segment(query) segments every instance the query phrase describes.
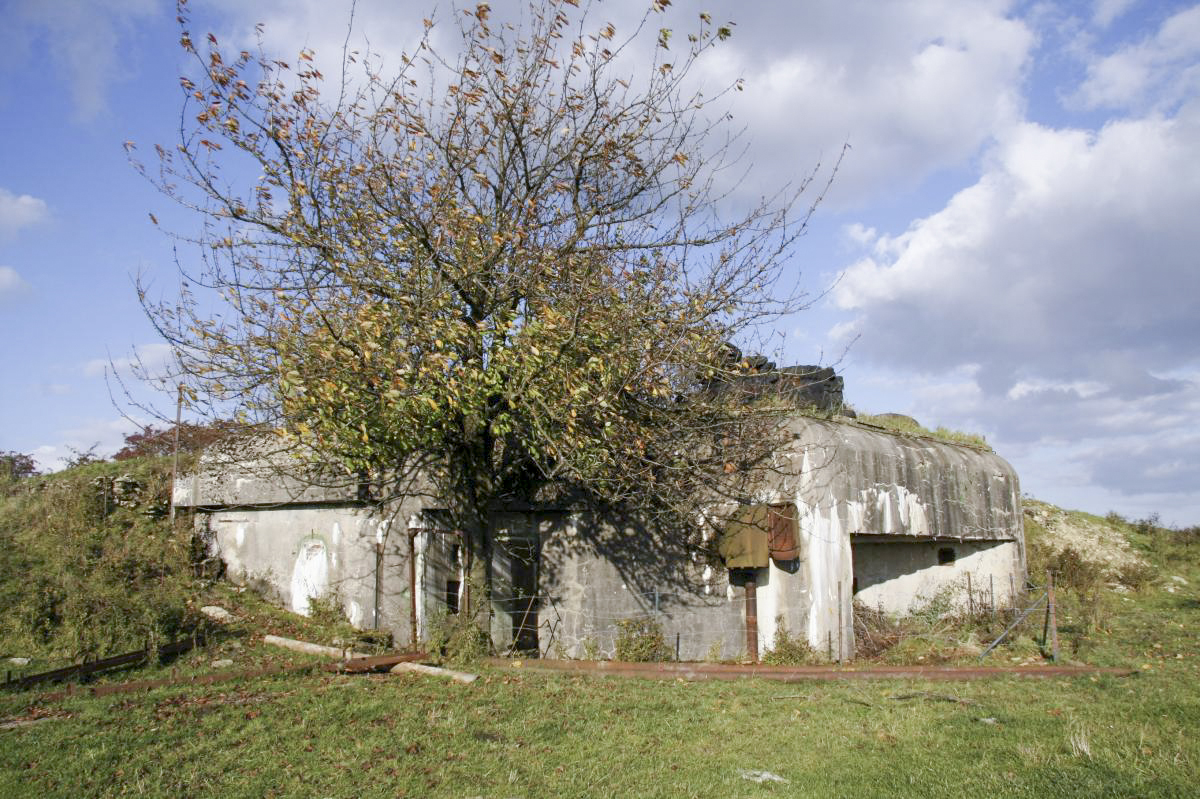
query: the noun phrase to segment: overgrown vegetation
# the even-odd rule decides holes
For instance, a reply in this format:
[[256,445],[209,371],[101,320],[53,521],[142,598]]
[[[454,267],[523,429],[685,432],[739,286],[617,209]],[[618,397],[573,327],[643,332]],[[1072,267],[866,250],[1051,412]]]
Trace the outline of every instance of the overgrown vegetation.
[[[455,614],[445,613],[434,618],[430,623],[425,648],[434,661],[456,667],[475,667],[483,659],[493,654],[490,637],[485,630],[482,607],[476,604]],[[466,593],[481,591],[478,583],[470,582]]]
[[657,620],[648,616],[640,616],[616,621],[617,631],[615,642],[615,659],[619,661],[638,662],[659,662],[672,660],[672,652],[665,639],[661,625]]
[[[0,796],[136,795],[159,797],[191,795],[522,796],[744,796],[757,793],[832,796],[1191,796],[1200,770],[1200,696],[1194,688],[1200,678],[1200,552],[1193,531],[1167,530],[1149,520],[1078,518],[1124,532],[1153,575],[1134,588],[1096,570],[1080,553],[1057,557],[1064,659],[1137,668],[1137,677],[1056,679],[1003,678],[959,683],[900,680],[817,682],[788,685],[751,679],[734,682],[657,681],[537,674],[477,664],[483,679],[469,686],[417,677],[344,677],[307,673],[206,686],[190,685],[116,697],[47,699],[32,693],[0,693],[0,721],[29,725],[0,731]],[[944,660],[978,663],[975,653],[993,624],[990,606],[979,597],[971,613],[941,594],[904,620],[857,607],[859,656],[930,663]],[[321,607],[312,619],[285,613],[248,592],[217,584],[207,598],[230,609],[236,618],[211,645],[184,655],[171,669],[151,664],[137,677],[210,672],[217,657],[247,668],[305,662],[291,653],[259,645],[262,631],[323,642]],[[995,663],[1039,662],[1040,613],[995,658]],[[1081,599],[1098,586],[1108,610],[1092,628],[1080,614]],[[781,624],[772,650],[798,661],[805,653]],[[749,731],[787,730],[787,746],[768,746]],[[637,646],[658,649],[653,629],[630,623]],[[763,770],[789,783],[755,785],[743,775]],[[1030,547],[1046,552],[1045,529],[1030,529]],[[85,489],[102,469],[91,465],[78,478]]]
[[771,647],[761,658],[762,662],[767,665],[790,666],[808,665],[818,663],[821,659],[803,636],[792,636],[789,632],[781,615],[776,620],[776,626]]
[[119,464],[96,462],[45,477],[30,477],[7,483],[0,493],[0,608],[0,653],[66,659],[91,659],[161,644],[189,631],[196,620],[192,599],[195,592],[193,537],[189,520],[181,520],[175,527],[167,520],[168,462],[144,458]]
[[898,414],[881,414],[877,415],[858,413],[855,418],[858,423],[881,428],[897,433],[927,437],[950,443],[961,444],[988,451],[994,451],[983,436],[978,434],[956,431],[940,426],[932,430],[925,427],[912,418]]
[[[1035,603],[1045,592],[1049,574],[1054,574],[1057,624],[1060,635],[1060,659],[1079,662],[1113,662],[1111,635],[1122,623],[1121,615],[1145,597],[1182,591],[1193,577],[1178,573],[1163,578],[1168,569],[1195,575],[1198,528],[1175,530],[1161,526],[1156,517],[1130,522],[1113,513],[1104,518],[1076,511],[1066,511],[1035,500],[1025,499],[1025,531],[1029,581],[1014,608],[997,601],[977,585],[970,601],[966,599],[966,584],[950,587],[930,598],[907,615],[888,614],[856,602],[854,612],[857,658],[895,663],[975,663],[986,647],[1009,627],[1019,611]],[[989,662],[1041,662],[1050,654],[1046,639],[1044,604],[1010,632]]]

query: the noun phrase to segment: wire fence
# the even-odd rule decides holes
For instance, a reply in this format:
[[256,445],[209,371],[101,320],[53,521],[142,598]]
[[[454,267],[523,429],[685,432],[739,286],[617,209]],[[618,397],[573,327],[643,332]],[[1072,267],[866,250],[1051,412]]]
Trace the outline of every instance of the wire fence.
[[[686,592],[646,591],[591,592],[585,597],[546,594],[506,595],[503,589],[492,600],[494,640],[502,652],[510,654],[537,649],[542,656],[593,659],[616,659],[623,628],[638,619],[653,622],[670,658],[685,660],[723,660],[745,658],[748,602],[741,590],[729,589],[709,595]],[[836,608],[828,609],[818,640],[811,640],[807,616],[789,625],[789,608],[757,600],[759,651],[770,651],[780,642],[798,641],[810,647],[815,658],[833,661],[853,654],[856,643],[860,656],[873,657],[905,638],[921,638],[934,645],[976,652],[988,644],[983,656],[992,651],[1045,601],[1044,587],[1005,581],[1008,590],[997,592],[996,580],[971,577],[945,589],[908,612],[886,611],[851,600],[849,612],[839,617]],[[431,596],[434,611],[454,612],[444,598]],[[837,628],[845,623],[846,641],[838,641]]]

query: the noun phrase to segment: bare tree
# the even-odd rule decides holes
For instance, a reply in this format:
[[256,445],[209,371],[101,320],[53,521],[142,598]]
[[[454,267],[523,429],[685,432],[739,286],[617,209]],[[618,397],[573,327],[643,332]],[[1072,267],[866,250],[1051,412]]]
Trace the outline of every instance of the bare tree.
[[[329,86],[303,50],[294,66],[261,53],[224,54],[214,37],[194,37],[181,2],[182,47],[200,63],[200,76],[182,80],[186,95],[178,146],[159,149],[158,186],[205,219],[196,267],[187,269],[181,297],[142,302],[177,356],[195,404],[281,431],[328,462],[373,481],[376,499],[385,503],[417,471],[427,477],[465,535],[472,579],[487,582],[492,554],[487,518],[495,507],[565,497],[598,505],[636,507],[645,521],[683,536],[696,529],[698,509],[721,499],[748,497],[777,445],[779,408],[765,401],[749,407],[721,385],[747,368],[729,342],[744,344],[802,305],[804,296],[784,283],[791,249],[817,203],[798,204],[811,175],[732,217],[722,187],[736,161],[723,92],[707,96],[694,88],[694,67],[733,30],[700,13],[690,32],[655,27],[667,0],[656,1],[625,37],[571,0],[532,2],[520,25],[493,23],[486,2],[453,17],[462,44],[452,55],[435,50],[429,37],[386,78],[353,53],[345,53],[343,79]],[[653,62],[628,71],[626,55],[648,39]]]

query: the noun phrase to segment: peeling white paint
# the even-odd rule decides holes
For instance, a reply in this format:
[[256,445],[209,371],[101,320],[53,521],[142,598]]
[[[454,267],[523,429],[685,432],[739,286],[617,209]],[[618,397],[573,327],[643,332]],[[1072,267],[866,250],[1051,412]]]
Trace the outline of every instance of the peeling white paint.
[[244,545],[245,539],[245,524],[238,524],[235,535],[235,541],[236,547],[240,549]]
[[328,582],[328,567],[324,542],[317,538],[308,538],[301,542],[293,570],[291,582],[291,610],[305,616],[309,615],[309,600],[320,596],[326,591]]
[[784,590],[783,578],[786,574],[771,563],[766,570],[768,577],[765,589],[757,591],[758,629],[758,644],[759,652],[765,652],[774,642],[776,630],[778,625],[778,617],[787,599],[783,596]]
[[341,528],[338,522],[334,522],[331,533],[333,546],[337,546],[340,544],[341,532]]
[[[418,639],[423,640],[426,634],[426,611],[424,598],[426,594],[425,565],[430,533],[418,533],[413,538],[413,545],[415,556],[415,584],[414,589],[418,598],[416,605],[416,623]],[[420,527],[419,520],[414,516],[415,525],[410,520],[410,527]]]
[[363,611],[358,602],[350,600],[348,610],[348,618],[351,624],[356,627],[362,627]]
[[844,503],[847,517],[846,533],[856,533],[864,530],[865,506],[863,502],[849,500]]

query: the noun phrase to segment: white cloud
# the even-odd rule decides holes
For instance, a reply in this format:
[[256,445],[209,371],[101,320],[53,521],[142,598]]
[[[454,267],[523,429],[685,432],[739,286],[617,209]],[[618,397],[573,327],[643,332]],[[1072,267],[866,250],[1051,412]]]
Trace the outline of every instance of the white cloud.
[[[1022,103],[1020,85],[1035,37],[1025,24],[1010,15],[1013,3],[1008,0],[963,3],[958,0],[914,0],[880,3],[875,0],[822,0],[800,4],[763,4],[716,0],[704,6],[715,22],[735,21],[734,35],[703,60],[696,76],[711,93],[744,77],[746,90],[730,98],[734,129],[746,125],[752,147],[745,161],[761,169],[739,185],[743,193],[757,192],[807,174],[819,158],[828,166],[848,141],[853,149],[835,183],[831,202],[855,205],[901,186],[911,187],[936,170],[963,165],[1000,129],[1018,120]],[[290,59],[301,46],[317,50],[317,64],[329,83],[339,75],[342,49],[347,40],[349,5],[312,0],[248,4],[222,0],[225,34],[236,47],[254,44],[253,24],[263,22],[266,48]],[[352,49],[369,46],[394,67],[401,51],[413,52],[423,30],[421,14],[399,5],[359,2],[349,43]],[[592,18],[615,21],[619,34],[628,33],[648,4],[638,0],[595,5]],[[449,4],[440,3],[435,13],[434,43],[452,52],[457,37]],[[679,38],[696,24],[697,7],[677,2],[661,18],[661,24],[674,27]],[[642,69],[646,52],[628,53],[631,68]],[[495,3],[495,15],[517,13]]]
[[739,20],[731,51],[715,72],[722,79],[745,76],[747,86],[733,109],[736,121],[747,125],[755,141],[752,155],[778,175],[781,165],[800,175],[818,156],[830,161],[846,141],[852,147],[830,195],[836,205],[854,205],[912,186],[937,170],[964,165],[999,131],[1018,121],[1021,111],[1020,83],[1035,38],[1022,21],[1008,17],[1009,3],[903,2],[884,4],[864,1],[741,6],[732,14]]
[[77,453],[86,453],[94,447],[96,456],[101,457],[109,457],[123,446],[125,436],[139,429],[138,423],[125,417],[104,419],[91,419],[75,427],[60,431],[58,435],[58,443],[39,446],[31,453],[42,469],[55,470],[64,468],[68,460]]
[[1044,394],[1048,392],[1056,392],[1066,394],[1073,394],[1076,398],[1086,399],[1104,393],[1108,388],[1105,384],[1093,381],[1083,381],[1065,382],[1042,379],[1032,379],[1018,381],[1006,394],[1009,400],[1018,400],[1033,395]]
[[29,285],[20,275],[15,269],[7,266],[0,266],[0,301],[19,295],[28,289]]
[[1123,15],[1137,0],[1096,0],[1092,20],[1095,25],[1101,28],[1106,28]]
[[1135,109],[1171,106],[1196,93],[1200,86],[1200,5],[1175,14],[1164,21],[1156,33],[1140,42],[1126,46],[1107,56],[1094,58],[1088,66],[1087,77],[1078,89],[1075,100],[1089,109]]
[[839,306],[859,315],[859,354],[881,362],[902,363],[935,373],[968,362],[981,362],[981,383],[993,394],[1004,394],[1020,380],[1099,381],[1121,392],[1152,393],[1161,385],[1147,370],[1174,368],[1200,359],[1200,318],[1194,311],[1193,297],[1200,296],[1200,270],[1195,269],[1195,253],[1200,250],[1200,229],[1191,217],[1200,205],[1200,103],[1175,116],[1113,122],[1096,134],[1023,124],[998,147],[978,182],[956,194],[942,211],[917,221],[901,235],[879,238],[870,254],[851,265],[833,293]]
[[89,377],[97,377],[114,372],[124,377],[143,375],[153,380],[163,375],[172,360],[173,350],[169,344],[157,342],[136,346],[131,354],[124,356],[92,359],[83,366],[83,375]]
[[6,23],[20,28],[20,34],[28,40],[44,35],[44,44],[70,84],[77,113],[81,119],[90,119],[106,107],[106,95],[111,83],[124,75],[123,61],[130,56],[123,48],[127,47],[127,32],[134,23],[161,12],[163,6],[155,0],[74,0],[59,2],[45,2],[41,0],[17,0],[16,7],[6,15]]
[[48,216],[48,210],[45,201],[29,195],[18,195],[0,186],[0,236],[11,236],[23,228],[37,224],[46,220]]

